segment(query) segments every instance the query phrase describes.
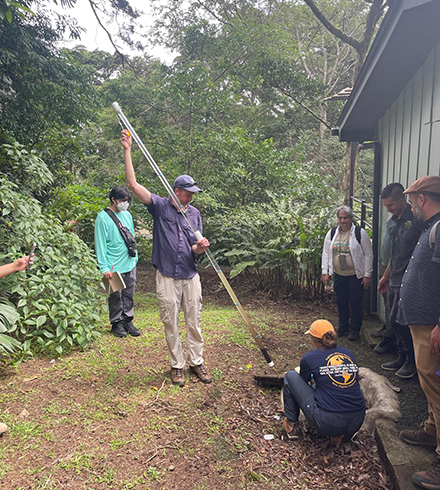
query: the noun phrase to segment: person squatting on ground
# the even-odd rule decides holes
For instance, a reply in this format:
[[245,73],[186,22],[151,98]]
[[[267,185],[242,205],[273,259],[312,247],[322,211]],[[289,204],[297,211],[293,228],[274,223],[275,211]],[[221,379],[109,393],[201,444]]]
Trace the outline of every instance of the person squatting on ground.
[[127,246],[116,223],[109,212],[125,227],[134,235],[134,226],[132,216],[127,210],[132,199],[131,193],[126,188],[118,186],[111,189],[109,196],[110,206],[98,214],[95,223],[95,247],[99,268],[104,278],[111,280],[114,272],[119,272],[127,288],[116,291],[109,295],[108,301],[110,322],[112,326],[110,331],[117,337],[126,337],[128,333],[132,336],[140,336],[140,331],[133,325],[134,309],[134,293],[136,281],[136,266],[138,259],[137,251],[134,257],[129,255]]
[[409,325],[414,345],[415,359],[419,380],[428,402],[428,418],[422,430],[403,430],[399,436],[408,444],[426,446],[436,448],[436,458],[429,469],[414,473],[413,482],[420,487],[432,490],[440,489],[440,222],[440,176],[426,176],[415,181],[404,193],[409,195],[413,213],[422,223],[422,233],[412,255],[402,281],[397,322],[402,325]]
[[[358,368],[354,356],[348,349],[338,346],[336,340],[336,334],[331,323],[326,320],[316,320],[305,333],[311,335],[311,342],[314,349],[303,356],[300,362],[300,372],[292,371],[287,372],[284,378],[283,398],[285,418],[282,423],[288,439],[299,439],[298,420],[301,409],[310,425],[324,435],[330,437],[333,444],[337,445],[342,441],[348,441],[358,432],[365,418],[365,402],[360,388],[358,376]],[[312,379],[315,383],[313,388],[309,383]]]
[[338,310],[339,322],[336,335],[343,336],[348,335],[348,340],[355,341],[359,339],[363,314],[363,298],[364,288],[369,288],[371,284],[371,277],[373,266],[373,255],[371,241],[366,231],[356,226],[353,222],[353,210],[347,206],[342,206],[337,209],[338,226],[328,231],[325,238],[322,256],[322,282],[326,285],[333,274],[333,284]]
[[396,372],[397,377],[410,378],[416,374],[413,343],[409,326],[399,324],[396,319],[399,301],[399,294],[403,276],[420,235],[421,231],[416,218],[411,211],[411,207],[406,201],[403,186],[399,183],[391,183],[384,188],[381,195],[383,205],[392,215],[386,224],[387,234],[391,245],[390,258],[387,268],[379,282],[378,288],[380,293],[386,293],[389,307],[389,322],[392,332],[385,331],[381,344],[384,348],[396,338],[397,342],[398,355],[397,359],[382,364],[382,369]]
[[[24,270],[26,270],[31,264],[32,266],[34,254],[31,254],[31,257],[27,256],[20,258],[15,261],[11,263],[0,266],[0,279],[12,273]],[[0,422],[0,437],[5,433],[6,433],[8,429],[6,424]]]
[[[204,366],[203,351],[203,339],[200,326],[201,304],[202,299],[200,278],[197,269],[197,256],[203,253],[209,246],[209,242],[205,237],[198,241],[171,198],[164,198],[151,193],[137,182],[131,159],[132,138],[128,131],[121,131],[121,143],[124,148],[126,181],[129,187],[142,203],[146,205],[154,220],[152,261],[156,270],[156,293],[159,305],[161,318],[164,325],[171,366],[171,377],[173,384],[181,386],[185,385],[185,356],[179,336],[179,311],[182,306],[186,324],[186,349],[190,370],[204,383],[209,383],[213,380]],[[199,211],[190,204],[194,193],[201,191],[189,175],[180,175],[174,182],[173,189],[194,228],[202,232],[202,223]]]

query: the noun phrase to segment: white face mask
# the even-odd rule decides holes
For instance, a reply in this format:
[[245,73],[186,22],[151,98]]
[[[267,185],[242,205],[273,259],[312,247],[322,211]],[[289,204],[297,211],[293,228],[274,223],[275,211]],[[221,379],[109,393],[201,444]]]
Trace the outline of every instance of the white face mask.
[[116,203],[116,207],[117,207],[119,211],[127,211],[127,210],[129,206],[129,202],[128,201],[124,201],[122,202]]

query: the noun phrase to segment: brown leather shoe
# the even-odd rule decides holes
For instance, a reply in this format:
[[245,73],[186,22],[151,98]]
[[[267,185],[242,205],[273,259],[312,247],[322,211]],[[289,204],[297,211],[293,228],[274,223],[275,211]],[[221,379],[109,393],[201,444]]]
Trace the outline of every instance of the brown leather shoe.
[[212,382],[212,378],[209,374],[205,368],[203,364],[196,366],[190,366],[190,371],[194,373],[203,383],[207,384]]
[[179,368],[172,368],[171,371],[171,379],[173,384],[176,385],[183,387],[185,383],[185,378],[184,374],[183,369]]
[[417,472],[413,474],[412,478],[413,482],[419,487],[431,490],[440,490],[440,457],[437,457],[432,464],[427,470]]
[[427,433],[422,429],[417,430],[402,430],[399,435],[400,439],[406,443],[412,445],[416,445],[434,448],[436,448],[437,444],[437,437]]

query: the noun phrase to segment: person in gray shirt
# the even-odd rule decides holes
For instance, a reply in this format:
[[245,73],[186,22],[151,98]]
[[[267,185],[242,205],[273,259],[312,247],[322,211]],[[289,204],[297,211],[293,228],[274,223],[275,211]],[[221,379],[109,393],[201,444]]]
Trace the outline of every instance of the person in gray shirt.
[[[382,192],[382,202],[385,207],[392,215],[387,223],[386,227],[390,245],[390,258],[388,266],[379,282],[379,290],[382,294],[387,293],[387,298],[389,310],[389,322],[392,330],[397,340],[398,356],[395,360],[382,364],[382,369],[396,372],[397,377],[410,378],[416,374],[413,343],[408,325],[402,325],[396,321],[399,299],[399,294],[403,276],[421,232],[416,219],[411,210],[411,206],[406,201],[403,187],[399,182],[386,185]],[[386,334],[379,345],[393,341]]]

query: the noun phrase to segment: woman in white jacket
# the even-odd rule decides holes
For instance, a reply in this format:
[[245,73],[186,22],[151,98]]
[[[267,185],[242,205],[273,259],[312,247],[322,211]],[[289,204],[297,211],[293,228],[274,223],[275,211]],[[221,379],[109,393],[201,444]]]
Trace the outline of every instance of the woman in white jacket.
[[327,284],[331,275],[333,278],[334,289],[338,310],[339,322],[336,335],[341,336],[347,335],[350,341],[358,340],[362,322],[362,308],[364,288],[369,288],[371,284],[373,257],[371,241],[366,231],[353,224],[353,210],[347,206],[342,206],[337,209],[338,226],[329,230],[325,238],[322,256],[322,283]]

